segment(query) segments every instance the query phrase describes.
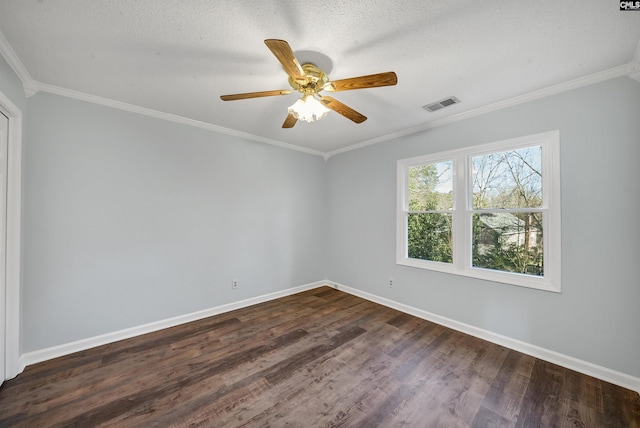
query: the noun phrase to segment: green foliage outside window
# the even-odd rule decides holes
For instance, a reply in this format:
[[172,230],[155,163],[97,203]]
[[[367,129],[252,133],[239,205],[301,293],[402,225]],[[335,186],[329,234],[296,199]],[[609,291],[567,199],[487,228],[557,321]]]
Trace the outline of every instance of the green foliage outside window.
[[472,157],[473,179],[473,208],[484,212],[472,214],[472,248],[473,266],[509,272],[543,276],[543,217],[541,212],[526,209],[542,208],[542,171],[541,164],[542,154],[540,145],[476,156]]
[[[542,192],[541,146],[523,148],[474,156],[471,160],[472,176],[472,207],[474,211],[470,218],[472,229],[472,263],[473,267],[532,275],[543,276],[543,235]],[[453,263],[453,244],[452,227],[453,215],[452,160],[409,167],[408,181],[409,211],[407,216],[408,258]]]
[[420,165],[409,169],[409,213],[407,221],[408,233],[408,257],[412,258],[449,263],[453,263],[452,250],[452,215],[449,211],[453,208],[453,196],[451,186],[451,171],[452,161],[433,164]]
[[529,213],[475,214],[472,218],[473,228],[472,262],[474,267],[491,269],[508,272],[542,276],[543,272],[542,212]]

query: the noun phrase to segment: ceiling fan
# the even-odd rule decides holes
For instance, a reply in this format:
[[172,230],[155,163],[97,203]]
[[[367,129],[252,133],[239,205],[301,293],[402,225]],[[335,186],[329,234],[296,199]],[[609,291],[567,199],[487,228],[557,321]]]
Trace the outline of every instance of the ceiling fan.
[[[307,63],[300,65],[288,43],[284,40],[268,39],[264,42],[282,65],[289,76],[289,84],[294,90],[303,94],[302,98],[288,109],[289,113],[281,127],[286,128],[292,128],[299,119],[309,122],[323,118],[331,109],[356,123],[362,123],[368,118],[332,97],[320,95],[321,91],[335,92],[340,91],[397,85],[397,75],[393,72],[387,72],[339,80],[330,81],[328,75],[313,64]],[[219,97],[224,101],[228,101],[290,94],[292,90],[285,89],[225,95]]]

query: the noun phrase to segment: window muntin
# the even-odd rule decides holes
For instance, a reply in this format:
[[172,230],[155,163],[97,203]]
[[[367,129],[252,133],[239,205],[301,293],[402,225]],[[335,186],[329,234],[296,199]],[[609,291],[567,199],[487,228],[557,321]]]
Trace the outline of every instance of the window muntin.
[[440,271],[551,291],[560,291],[560,209],[559,132],[546,133],[457,150],[398,161],[398,197],[397,264]]

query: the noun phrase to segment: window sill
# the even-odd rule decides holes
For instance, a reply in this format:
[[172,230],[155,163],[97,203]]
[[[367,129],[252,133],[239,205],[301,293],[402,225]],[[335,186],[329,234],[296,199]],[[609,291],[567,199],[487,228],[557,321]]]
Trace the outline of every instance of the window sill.
[[462,276],[478,279],[501,283],[551,292],[561,293],[559,281],[552,282],[548,277],[543,277],[513,273],[500,272],[487,269],[468,267],[470,268],[462,268],[453,264],[406,258],[397,259],[397,264],[399,265],[435,271]]

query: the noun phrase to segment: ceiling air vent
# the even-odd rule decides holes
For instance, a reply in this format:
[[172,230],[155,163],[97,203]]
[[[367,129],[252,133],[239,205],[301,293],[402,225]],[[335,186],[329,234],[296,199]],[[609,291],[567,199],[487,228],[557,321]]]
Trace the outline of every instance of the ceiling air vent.
[[441,100],[440,101],[423,106],[423,108],[430,112],[434,112],[443,108],[460,102],[457,98],[452,96]]

